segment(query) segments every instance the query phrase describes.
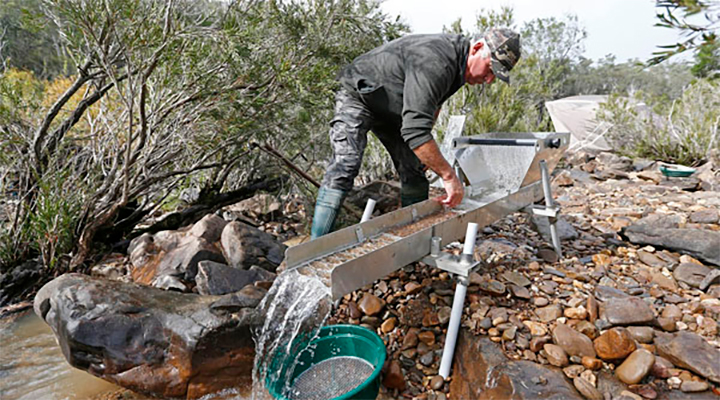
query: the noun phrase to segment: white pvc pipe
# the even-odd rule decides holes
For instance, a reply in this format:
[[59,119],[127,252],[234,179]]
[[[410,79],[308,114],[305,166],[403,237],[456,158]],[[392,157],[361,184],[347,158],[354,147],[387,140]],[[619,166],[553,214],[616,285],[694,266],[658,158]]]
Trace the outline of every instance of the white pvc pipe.
[[468,223],[464,245],[463,250],[463,254],[469,255],[473,255],[475,243],[477,237],[478,225],[477,223]]
[[367,202],[360,223],[370,220],[376,204],[376,201],[370,198],[369,198]]
[[446,379],[449,377],[457,338],[464,306],[467,288],[467,280],[461,279],[457,282],[447,333],[440,366],[439,375]]

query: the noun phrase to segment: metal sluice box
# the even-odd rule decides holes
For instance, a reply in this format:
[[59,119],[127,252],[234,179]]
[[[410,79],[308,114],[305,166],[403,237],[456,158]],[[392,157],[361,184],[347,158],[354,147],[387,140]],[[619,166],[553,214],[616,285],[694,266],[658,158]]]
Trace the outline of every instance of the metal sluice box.
[[[453,160],[449,160],[466,184],[466,194],[462,203],[453,210],[444,210],[442,205],[432,200],[421,202],[343,229],[287,249],[285,258],[288,269],[299,268],[301,273],[317,275],[331,288],[333,298],[338,299],[347,294],[379,279],[406,265],[430,256],[433,239],[441,247],[464,237],[467,223],[476,223],[480,228],[491,224],[504,216],[527,207],[543,198],[542,169],[546,167],[546,174],[554,169],[569,145],[569,133],[491,133],[482,135],[459,137],[453,140],[452,147]],[[436,266],[466,277],[470,268],[445,268]]]

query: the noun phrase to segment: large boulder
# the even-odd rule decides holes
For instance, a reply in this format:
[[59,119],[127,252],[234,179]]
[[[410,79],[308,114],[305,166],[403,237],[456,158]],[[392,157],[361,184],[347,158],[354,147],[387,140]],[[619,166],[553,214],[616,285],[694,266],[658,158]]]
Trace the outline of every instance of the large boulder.
[[461,330],[454,356],[452,379],[450,386],[450,398],[457,399],[577,399],[583,398],[560,370],[540,365],[532,362],[509,360],[504,354],[499,345],[491,341],[486,337],[477,337],[467,330]]
[[163,398],[197,398],[229,387],[249,387],[255,351],[250,328],[262,322],[259,312],[255,309],[265,294],[265,290],[249,285],[239,292],[223,296],[202,296],[161,290],[147,286],[100,279],[78,274],[66,274],[45,285],[35,297],[35,311],[53,330],[64,355],[71,365],[106,380],[135,391]]
[[674,335],[670,334],[663,334],[656,337],[655,344],[659,355],[669,360],[676,366],[690,370],[716,383],[720,383],[720,351],[708,343],[699,335],[689,332],[680,332]]
[[634,244],[655,246],[686,254],[710,264],[720,266],[720,232],[708,230],[671,228],[662,219],[648,220],[643,219],[632,225],[622,229],[622,236]]
[[284,258],[284,253],[287,247],[278,241],[271,235],[258,229],[238,221],[234,221],[226,225],[222,232],[221,239],[222,247],[227,258],[228,264],[235,268],[248,269],[254,264],[274,273]]

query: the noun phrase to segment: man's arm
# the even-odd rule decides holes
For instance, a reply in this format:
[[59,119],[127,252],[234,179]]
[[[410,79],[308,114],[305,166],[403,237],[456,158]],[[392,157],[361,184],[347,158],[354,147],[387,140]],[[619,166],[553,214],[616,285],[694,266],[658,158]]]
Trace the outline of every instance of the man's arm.
[[430,140],[415,148],[414,152],[421,162],[443,179],[444,187],[446,191],[446,196],[440,201],[445,205],[451,207],[455,207],[462,201],[464,194],[464,189],[462,184],[449,164],[442,155],[435,140]]

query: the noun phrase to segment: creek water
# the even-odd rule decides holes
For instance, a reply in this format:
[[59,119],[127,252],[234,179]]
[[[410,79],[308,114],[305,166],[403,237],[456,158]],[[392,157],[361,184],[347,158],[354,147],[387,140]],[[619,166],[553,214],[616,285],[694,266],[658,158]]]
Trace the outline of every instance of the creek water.
[[0,399],[7,400],[83,400],[119,390],[119,387],[70,366],[66,361],[50,328],[38,317],[30,311],[0,320]]

